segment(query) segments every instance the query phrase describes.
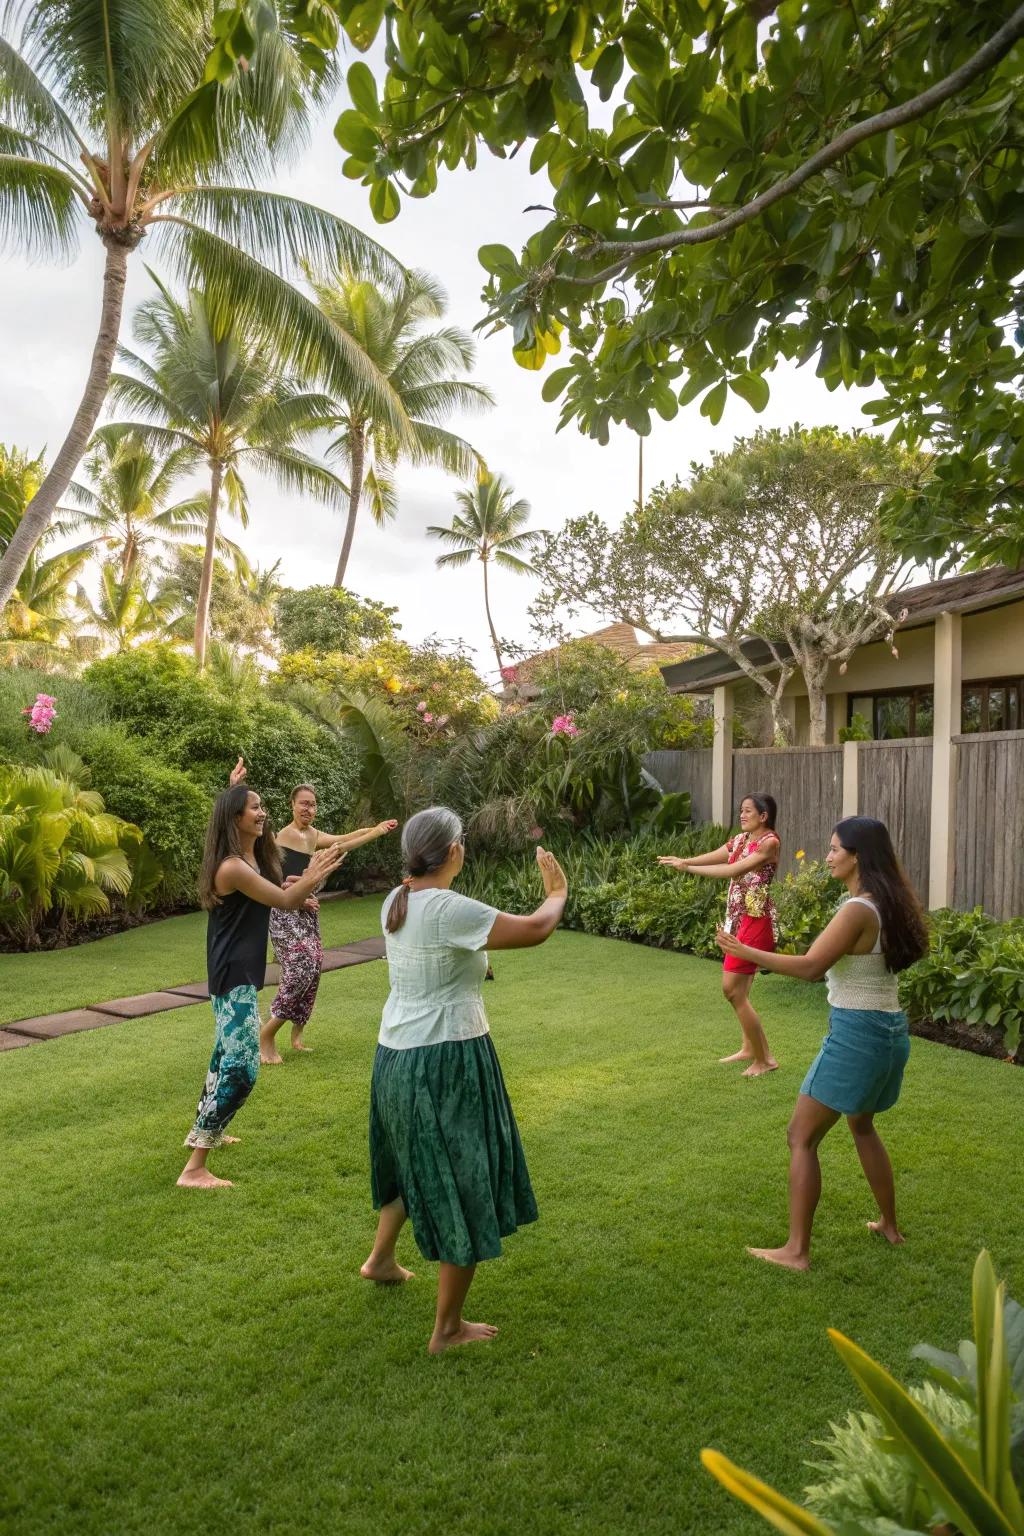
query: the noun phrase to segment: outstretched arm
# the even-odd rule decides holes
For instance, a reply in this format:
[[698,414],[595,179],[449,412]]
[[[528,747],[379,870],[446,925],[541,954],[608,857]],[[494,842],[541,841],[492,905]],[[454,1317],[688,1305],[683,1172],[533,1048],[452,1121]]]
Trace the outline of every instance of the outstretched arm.
[[565,875],[554,855],[539,847],[536,855],[544,885],[545,899],[533,913],[525,916],[506,913],[498,913],[488,937],[486,948],[498,950],[534,947],[546,941],[557,927],[561,919],[567,896],[567,884]]
[[783,975],[809,981],[821,980],[829,968],[845,955],[852,952],[860,939],[875,925],[876,919],[864,905],[850,903],[841,909],[803,955],[785,955],[761,950],[742,943],[720,928],[716,935],[716,941],[723,952],[755,963],[761,968]]
[[245,859],[234,857],[225,860],[217,872],[216,889],[223,897],[236,889],[263,905],[282,910],[298,910],[314,894],[317,886],[344,860],[344,850],[333,848],[314,853],[303,875],[293,879],[285,886],[279,886],[268,880],[252,867]]
[[688,858],[679,858],[672,856],[664,856],[657,859],[659,864],[685,871],[693,867],[712,865],[728,860],[729,843],[726,843],[714,851]]
[[776,838],[764,843],[757,851],[731,863],[718,861],[718,855],[707,856],[709,862],[699,863],[695,861],[660,858],[659,863],[679,868],[683,871],[718,879],[733,879],[769,863],[777,862],[780,844]]
[[347,851],[379,838],[397,829],[398,825],[397,820],[386,820],[374,826],[360,829],[344,834],[330,834],[317,831],[317,848],[338,846]]

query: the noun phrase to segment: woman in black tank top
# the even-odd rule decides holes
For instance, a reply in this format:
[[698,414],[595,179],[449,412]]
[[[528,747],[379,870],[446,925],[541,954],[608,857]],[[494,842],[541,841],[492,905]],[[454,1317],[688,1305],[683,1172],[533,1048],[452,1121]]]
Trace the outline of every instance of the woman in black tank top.
[[313,897],[316,886],[340,863],[343,851],[328,847],[313,856],[302,876],[283,888],[280,861],[259,795],[237,781],[216,800],[208,827],[200,883],[200,900],[208,912],[207,957],[209,991],[216,1023],[213,1053],[193,1127],[185,1141],[192,1153],[177,1182],[185,1188],[226,1188],[231,1182],[213,1177],[206,1165],[210,1149],[238,1140],[226,1134],[226,1128],[251,1091],[256,1079],[259,1057],[258,991],[264,984],[269,920],[272,909],[296,910]]
[[[317,908],[273,912],[270,921],[270,937],[282,974],[269,1019],[260,1033],[260,1063],[283,1064],[275,1039],[283,1022],[290,1021],[292,1049],[306,1052],[302,1033],[313,1011],[320,980],[323,953]],[[302,877],[317,849],[335,848],[342,859],[348,850],[393,831],[398,822],[388,821],[346,834],[326,834],[313,827],[317,806],[315,790],[309,785],[299,785],[291,793],[292,821],[276,836],[284,880]]]

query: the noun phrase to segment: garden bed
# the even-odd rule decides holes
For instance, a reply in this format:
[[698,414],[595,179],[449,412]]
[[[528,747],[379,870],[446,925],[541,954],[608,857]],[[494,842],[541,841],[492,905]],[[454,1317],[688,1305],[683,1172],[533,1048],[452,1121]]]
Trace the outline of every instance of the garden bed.
[[940,1021],[929,1019],[922,1019],[911,1022],[910,1031],[913,1035],[958,1049],[991,1058],[1004,1060],[1007,1064],[1024,1066],[1024,1039],[1019,1043],[1014,1054],[1008,1056],[1003,1032],[986,1026],[971,1025],[961,1021]]

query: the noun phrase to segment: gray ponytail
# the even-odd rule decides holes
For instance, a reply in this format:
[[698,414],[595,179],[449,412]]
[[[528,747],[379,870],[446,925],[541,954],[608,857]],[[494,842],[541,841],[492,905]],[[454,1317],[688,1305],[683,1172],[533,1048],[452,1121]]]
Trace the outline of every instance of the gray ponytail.
[[[446,862],[452,844],[463,840],[463,825],[457,814],[446,807],[431,807],[416,814],[405,823],[401,840],[403,863],[409,877],[415,878],[432,873]],[[387,914],[386,928],[389,933],[396,933],[403,925],[408,911],[409,886],[404,881],[392,901]]]

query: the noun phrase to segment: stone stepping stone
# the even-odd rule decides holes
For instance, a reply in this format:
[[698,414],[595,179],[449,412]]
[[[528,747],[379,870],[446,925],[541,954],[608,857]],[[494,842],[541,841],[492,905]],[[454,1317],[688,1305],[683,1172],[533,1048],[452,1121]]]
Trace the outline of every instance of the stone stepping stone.
[[190,1006],[195,1000],[167,990],[147,993],[99,1003],[93,1005],[94,1010],[106,1014],[118,1019],[135,1019],[178,1008]]
[[360,955],[368,959],[383,958],[386,952],[384,937],[373,937],[348,944],[340,947],[349,952]]
[[20,1036],[4,1029],[0,1029],[0,1051],[9,1050],[27,1046],[34,1042],[26,1036]]
[[325,951],[322,964],[322,972],[326,974],[340,969],[366,963],[371,957],[362,954],[354,953],[347,949],[342,948]]
[[169,993],[187,999],[192,1002],[209,1000],[209,991],[207,983],[197,982],[173,987],[164,990]]
[[9,1031],[35,1040],[46,1040],[85,1030],[108,1026],[117,1022],[117,1017],[92,1009],[76,1009],[14,1022],[4,1027]]

